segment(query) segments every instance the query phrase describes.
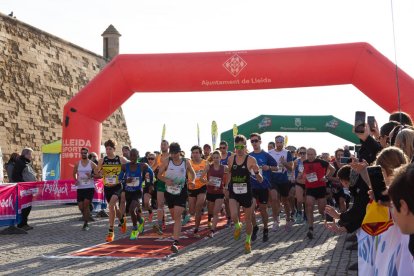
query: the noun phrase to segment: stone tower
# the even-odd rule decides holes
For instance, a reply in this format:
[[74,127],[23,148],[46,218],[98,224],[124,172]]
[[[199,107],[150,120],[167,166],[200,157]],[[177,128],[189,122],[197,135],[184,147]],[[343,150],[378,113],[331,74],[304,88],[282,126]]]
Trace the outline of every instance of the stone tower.
[[103,39],[103,57],[107,60],[109,61],[117,55],[119,54],[119,38],[121,35],[112,24],[104,31],[102,35]]

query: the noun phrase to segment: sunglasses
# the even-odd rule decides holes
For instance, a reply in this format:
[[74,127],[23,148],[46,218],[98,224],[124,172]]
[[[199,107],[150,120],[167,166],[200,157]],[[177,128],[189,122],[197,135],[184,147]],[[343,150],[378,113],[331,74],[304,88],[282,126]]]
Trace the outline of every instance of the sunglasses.
[[306,155],[306,152],[299,152],[300,155]]
[[88,152],[81,152],[81,154],[88,154]]
[[256,139],[252,139],[254,140],[250,140],[252,144],[253,143],[258,143],[260,141]]
[[149,160],[155,160],[155,158],[151,157],[146,158]]
[[246,146],[244,145],[235,145],[235,149],[240,150],[244,149]]
[[224,146],[223,148],[221,145],[220,149],[225,149],[228,148]]

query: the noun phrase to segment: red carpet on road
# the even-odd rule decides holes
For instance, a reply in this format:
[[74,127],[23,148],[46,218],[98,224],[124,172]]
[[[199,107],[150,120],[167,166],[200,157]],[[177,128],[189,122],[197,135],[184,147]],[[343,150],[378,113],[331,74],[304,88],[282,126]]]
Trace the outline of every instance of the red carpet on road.
[[[172,254],[170,248],[173,241],[172,236],[173,224],[169,224],[163,232],[163,235],[159,235],[153,231],[150,223],[147,223],[145,227],[147,230],[136,239],[138,240],[130,240],[129,238],[125,238],[83,249],[82,250],[70,253],[71,256],[88,257],[104,257],[127,258],[143,258],[160,259],[168,257]],[[207,215],[203,215],[199,230],[199,238],[194,237],[193,233],[194,227],[194,219],[185,226],[182,227],[182,234],[179,241],[179,251],[186,247],[199,241],[208,235],[210,231],[207,226]],[[226,221],[226,217],[221,217],[217,225],[217,230],[221,230],[225,227]],[[131,227],[128,227],[128,232],[131,231]],[[115,230],[115,235],[117,234],[117,230]]]

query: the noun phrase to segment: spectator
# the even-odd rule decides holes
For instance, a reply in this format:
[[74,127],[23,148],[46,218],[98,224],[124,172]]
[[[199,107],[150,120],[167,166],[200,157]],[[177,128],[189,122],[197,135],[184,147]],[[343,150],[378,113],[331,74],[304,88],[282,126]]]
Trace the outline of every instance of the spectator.
[[414,160],[414,130],[410,129],[402,129],[397,135],[395,141],[395,146],[401,148],[403,151],[408,157],[411,162]]
[[396,121],[400,123],[400,124],[413,126],[413,122],[409,114],[406,113],[401,111],[402,112],[397,112],[399,111],[391,113],[389,117],[389,121]]
[[409,164],[409,165],[402,167],[397,173],[388,191],[388,193],[393,204],[394,208],[392,208],[392,214],[395,222],[400,229],[403,234],[410,234],[410,240],[408,246],[408,248],[412,256],[414,256],[414,164]]
[[337,175],[342,185],[346,188],[348,188],[351,194],[354,199],[354,203],[350,209],[344,212],[338,213],[333,206],[325,206],[325,212],[331,216],[335,219],[339,219],[338,223],[339,227],[334,223],[326,225],[328,229],[337,233],[351,233],[355,231],[360,228],[363,220],[365,216],[366,207],[370,199],[369,200],[368,192],[369,188],[361,176],[351,177],[351,170],[352,170],[350,165],[345,165],[338,170]]
[[8,178],[8,182],[11,183],[15,182],[12,177],[13,169],[18,158],[19,158],[19,154],[17,153],[12,153],[9,160],[5,165],[5,169],[7,173]]
[[[21,156],[17,160],[13,169],[12,176],[13,181],[18,182],[31,182],[36,181],[36,174],[31,165],[32,157],[33,150],[30,148],[26,148],[22,150]],[[28,217],[32,207],[30,206],[21,210],[21,222],[16,226],[25,230],[32,230],[34,227],[27,225]]]

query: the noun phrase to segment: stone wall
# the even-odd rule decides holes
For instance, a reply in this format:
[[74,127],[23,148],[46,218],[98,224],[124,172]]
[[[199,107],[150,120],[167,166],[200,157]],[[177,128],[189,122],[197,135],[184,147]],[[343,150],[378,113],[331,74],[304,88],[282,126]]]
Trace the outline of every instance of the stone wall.
[[[16,152],[20,153],[22,149],[27,146],[34,149],[34,165],[37,172],[41,174],[41,146],[52,142],[61,139],[61,131],[62,113],[65,103],[80,90],[105,66],[106,62],[103,57],[61,39],[29,25],[0,13],[0,145],[3,152],[4,162],[8,161],[10,154]],[[114,138],[121,144],[131,144],[121,107],[114,114],[103,123],[103,139]]]

